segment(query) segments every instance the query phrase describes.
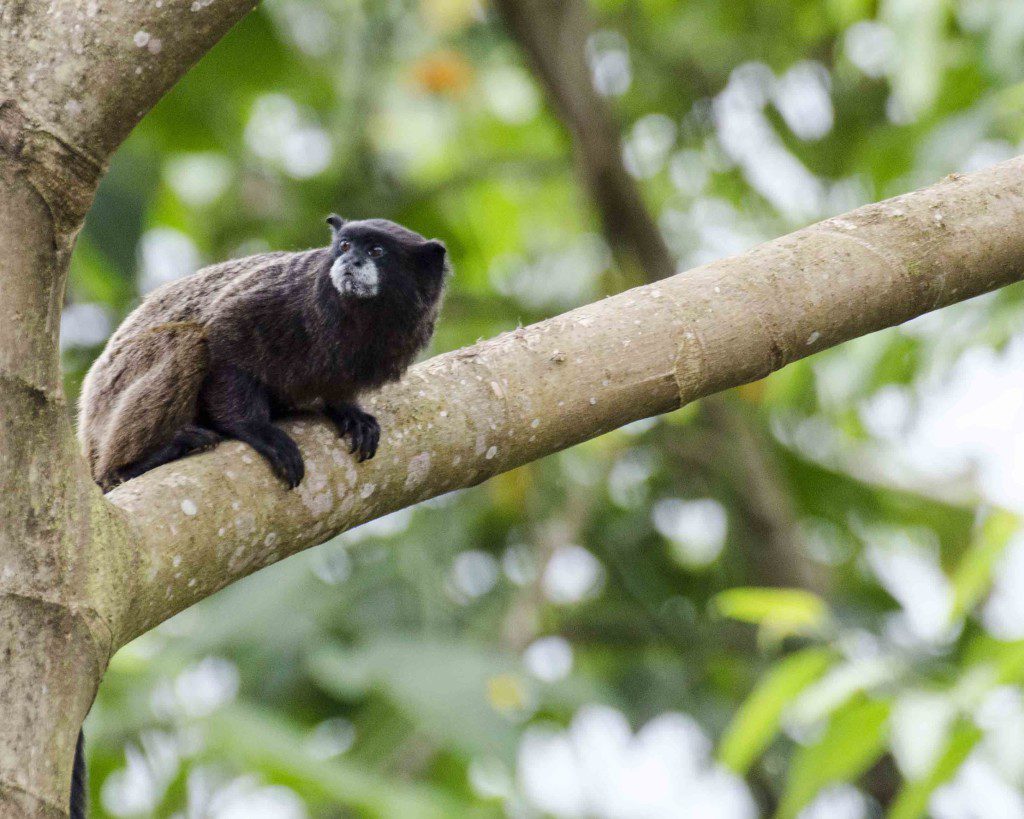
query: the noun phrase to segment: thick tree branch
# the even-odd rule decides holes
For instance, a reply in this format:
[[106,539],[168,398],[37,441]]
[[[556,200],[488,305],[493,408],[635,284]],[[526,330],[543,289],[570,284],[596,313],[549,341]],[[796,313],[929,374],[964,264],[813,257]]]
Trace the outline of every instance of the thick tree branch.
[[[7,817],[60,815],[75,738],[113,645],[106,619],[116,615],[117,609],[101,611],[118,586],[102,587],[110,562],[94,564],[91,559],[111,513],[89,478],[67,420],[68,412],[61,388],[57,346],[64,275],[71,240],[57,227],[58,220],[20,160],[21,132],[8,127],[18,119],[0,106],[0,715],[0,815]],[[116,545],[108,550],[108,562],[117,556]]]
[[972,175],[948,179],[931,188],[860,209],[759,246],[745,254],[708,265],[437,358],[413,368],[402,383],[382,391],[371,402],[386,431],[381,451],[375,460],[356,466],[327,424],[309,419],[290,426],[307,458],[307,478],[298,491],[285,491],[258,457],[239,443],[224,444],[212,453],[171,464],[127,484],[106,497],[124,512],[138,542],[134,565],[128,567],[136,593],[116,642],[123,642],[236,579],[360,523],[430,497],[480,481],[642,417],[668,411],[701,396],[762,377],[788,363],[835,344],[1019,280],[1024,274],[1024,159],[1016,159]]
[[[0,409],[0,743],[0,812],[5,816],[63,815],[73,741],[110,653],[124,642],[231,581],[363,521],[451,489],[468,485],[626,423],[764,374],[805,354],[1020,279],[1024,248],[1024,163],[1018,160],[807,229],[728,260],[634,291],[425,363],[373,401],[388,434],[376,460],[356,466],[328,426],[312,419],[291,424],[307,458],[307,480],[297,492],[285,492],[258,457],[237,442],[157,470],[103,498],[89,480],[68,426],[57,355],[59,316],[70,249],[108,157],[140,118],[193,62],[254,5],[255,0],[0,0]],[[632,219],[636,197],[606,167],[589,183],[620,206],[618,219]],[[578,126],[598,168],[609,134],[590,141],[584,123]]]
[[0,5],[0,104],[8,93],[29,120],[34,131],[59,144],[86,164],[102,165],[140,119],[199,58],[257,4],[258,0],[164,0],[160,3],[131,0],[10,0]]

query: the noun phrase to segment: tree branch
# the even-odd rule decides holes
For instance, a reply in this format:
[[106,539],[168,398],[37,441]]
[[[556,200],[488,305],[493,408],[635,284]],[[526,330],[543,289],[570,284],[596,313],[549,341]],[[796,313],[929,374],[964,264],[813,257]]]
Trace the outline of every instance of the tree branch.
[[[188,67],[254,5],[256,0],[7,0],[0,4],[0,415],[0,793],[0,814],[15,816],[63,815],[74,738],[111,652],[134,636],[236,579],[364,521],[452,489],[475,483],[628,422],[755,378],[811,352],[1017,280],[1024,255],[1024,160],[1014,161],[806,229],[755,250],[426,362],[371,400],[387,434],[376,460],[357,466],[326,424],[310,419],[290,425],[307,456],[307,477],[299,491],[286,492],[256,455],[238,443],[158,469],[102,498],[90,481],[67,422],[56,345],[70,248],[109,156],[143,115]],[[638,211],[635,195],[605,168],[590,183],[620,209],[609,230]],[[583,122],[580,133],[597,163],[608,133],[590,142]]]
[[101,167],[141,118],[201,56],[257,4],[258,0],[164,0],[160,3],[125,0],[15,0],[0,5],[0,105],[4,96],[17,103],[37,133],[44,134],[82,162]]
[[124,512],[137,543],[134,565],[124,567],[136,592],[115,641],[122,643],[230,582],[360,523],[433,496],[467,486],[635,420],[674,409],[701,396],[756,379],[811,353],[1019,280],[1024,272],[1024,159],[1015,159],[969,176],[950,177],[934,187],[863,208],[762,245],[740,256],[716,262],[431,360],[412,369],[401,383],[381,391],[369,401],[386,431],[381,451],[375,460],[356,466],[327,424],[307,419],[290,425],[307,458],[307,479],[296,492],[285,491],[258,457],[239,443],[226,443],[213,452],[165,466],[119,488],[106,497]]

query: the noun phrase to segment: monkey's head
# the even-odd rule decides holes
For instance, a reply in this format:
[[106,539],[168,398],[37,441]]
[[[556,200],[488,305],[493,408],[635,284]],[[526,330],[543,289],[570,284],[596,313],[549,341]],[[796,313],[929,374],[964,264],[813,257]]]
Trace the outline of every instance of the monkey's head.
[[371,299],[400,300],[421,304],[430,304],[439,299],[448,270],[446,246],[438,240],[430,240],[396,223],[382,219],[347,221],[335,214],[327,218],[333,233],[331,248],[333,259],[329,272],[331,281],[342,297],[363,300]]

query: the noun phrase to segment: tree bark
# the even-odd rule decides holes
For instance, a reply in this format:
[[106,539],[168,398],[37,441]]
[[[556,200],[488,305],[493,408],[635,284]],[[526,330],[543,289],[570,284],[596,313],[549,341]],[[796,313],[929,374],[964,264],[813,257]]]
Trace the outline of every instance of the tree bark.
[[164,0],[162,5],[114,0],[0,1],[0,420],[0,816],[65,816],[73,741],[112,652],[132,638],[230,582],[357,524],[448,490],[470,485],[633,420],[666,411],[706,394],[754,379],[812,352],[1018,280],[1024,255],[1024,161],[1016,160],[805,229],[736,257],[646,286],[421,364],[370,401],[386,433],[377,459],[356,465],[328,425],[310,417],[289,424],[307,459],[307,477],[298,491],[286,492],[256,455],[237,442],[156,470],[103,497],[91,483],[69,427],[58,362],[59,316],[70,249],[109,155],[142,115],[181,74],[254,4],[249,0]]
[[114,648],[129,590],[119,568],[132,560],[128,526],[92,484],[71,429],[61,382],[58,337],[67,270],[73,244],[109,156],[145,112],[238,19],[254,5],[254,1],[128,3],[121,0],[0,0],[0,487],[0,815],[7,817],[64,816],[67,812],[71,763],[77,735]]

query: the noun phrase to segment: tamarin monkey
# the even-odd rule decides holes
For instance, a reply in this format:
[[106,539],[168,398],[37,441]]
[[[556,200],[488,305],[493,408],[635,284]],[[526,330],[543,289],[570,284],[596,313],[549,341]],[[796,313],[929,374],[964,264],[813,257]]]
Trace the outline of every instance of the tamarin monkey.
[[374,456],[381,432],[375,419],[354,402],[359,393],[398,379],[431,338],[447,271],[445,246],[387,220],[348,221],[334,215],[328,218],[334,236],[328,247],[301,252],[272,252],[213,265],[154,291],[120,326],[86,376],[81,393],[79,436],[94,478],[105,490],[172,460],[213,447],[222,438],[235,438],[252,446],[291,489],[301,482],[305,467],[295,442],[271,421],[298,410],[320,409],[330,418],[361,460]]
[[[223,438],[239,439],[257,451],[290,489],[300,485],[305,471],[298,445],[273,420],[300,410],[321,410],[348,439],[359,461],[374,457],[381,436],[378,422],[355,402],[360,393],[398,379],[431,339],[449,266],[445,245],[383,218],[351,222],[331,214],[332,241],[327,247],[301,252],[268,252],[211,266],[155,290],[118,328],[85,377],[80,400],[79,437],[94,480],[106,490],[165,463],[212,448]],[[72,787],[72,818],[85,817],[85,772],[80,735],[76,753]]]

